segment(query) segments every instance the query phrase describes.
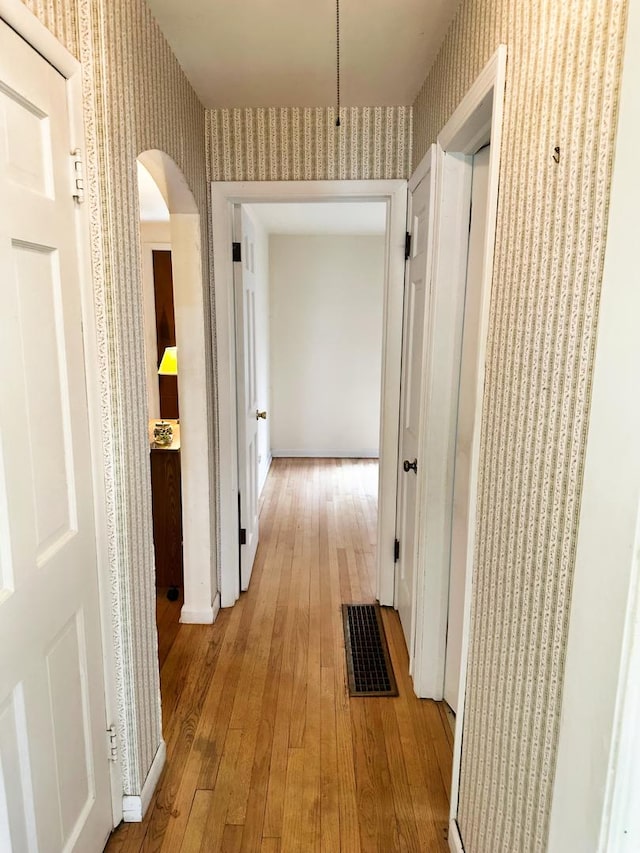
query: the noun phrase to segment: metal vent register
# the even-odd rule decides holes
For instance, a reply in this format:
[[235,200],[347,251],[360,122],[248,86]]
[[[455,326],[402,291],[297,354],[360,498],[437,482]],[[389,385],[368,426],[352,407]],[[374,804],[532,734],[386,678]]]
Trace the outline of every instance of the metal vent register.
[[398,692],[390,658],[379,605],[365,604],[346,604],[342,605],[349,690],[351,696],[397,696]]

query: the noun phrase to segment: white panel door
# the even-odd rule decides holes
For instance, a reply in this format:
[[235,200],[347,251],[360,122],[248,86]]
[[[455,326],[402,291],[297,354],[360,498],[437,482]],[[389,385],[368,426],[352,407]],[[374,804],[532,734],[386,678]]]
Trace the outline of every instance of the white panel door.
[[396,575],[396,602],[410,658],[413,657],[415,582],[418,542],[417,519],[417,493],[422,427],[422,408],[425,379],[425,333],[427,325],[431,276],[431,265],[433,230],[432,202],[434,197],[435,160],[432,148],[426,175],[409,197],[410,212],[409,229],[411,236],[411,250],[405,282],[400,415],[400,448],[398,478],[397,537],[399,541],[399,557]]
[[448,620],[445,671],[444,698],[455,713],[458,709],[465,583],[468,548],[473,547],[473,542],[468,540],[470,464],[471,445],[473,437],[476,387],[480,303],[486,220],[490,149],[488,145],[473,157],[471,201],[471,215],[461,356],[455,459]]
[[241,244],[241,261],[234,264],[234,275],[236,315],[237,402],[238,438],[238,469],[240,526],[242,533],[240,548],[240,584],[243,591],[248,589],[259,540],[259,523],[258,500],[259,493],[258,438],[259,402],[257,396],[255,251],[255,239],[253,225],[243,208],[238,205],[235,210],[234,239]]
[[2,346],[0,370],[0,851],[101,851],[111,828],[111,812],[92,480],[81,317],[81,296],[74,205],[71,192],[70,136],[65,79],[0,20],[0,339]]

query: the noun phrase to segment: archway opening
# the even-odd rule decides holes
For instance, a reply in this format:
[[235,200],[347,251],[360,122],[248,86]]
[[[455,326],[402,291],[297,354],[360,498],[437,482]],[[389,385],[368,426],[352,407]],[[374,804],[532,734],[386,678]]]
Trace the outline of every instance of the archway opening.
[[[169,494],[154,496],[154,516],[156,509],[179,515],[182,558],[183,602],[180,611],[180,622],[208,624],[213,621],[217,608],[217,594],[210,522],[210,478],[213,467],[209,455],[205,347],[206,333],[200,214],[192,193],[180,169],[168,155],[158,149],[141,153],[138,158],[139,190],[144,197],[141,209],[141,233],[143,297],[147,383],[150,426],[150,450],[155,445],[153,431],[156,420],[175,414],[179,443],[174,456],[173,473],[168,474],[164,486],[169,488]],[[153,270],[168,259],[153,253],[170,252],[170,282],[164,286],[173,292],[173,329],[166,329],[169,311],[158,329]],[[169,332],[169,338],[174,331],[177,354],[177,399],[164,399],[158,377],[158,364],[165,352],[160,344]]]

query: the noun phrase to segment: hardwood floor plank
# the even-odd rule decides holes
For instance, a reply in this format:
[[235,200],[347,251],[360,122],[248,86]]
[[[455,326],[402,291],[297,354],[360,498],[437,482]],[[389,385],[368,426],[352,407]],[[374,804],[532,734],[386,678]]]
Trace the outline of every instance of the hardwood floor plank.
[[300,794],[303,781],[305,754],[305,750],[300,748],[289,749],[285,787],[281,848],[288,853],[296,853],[304,850],[302,843],[302,802]]
[[321,781],[320,803],[321,825],[321,850],[325,853],[333,853],[340,848],[340,811],[339,804],[337,743],[335,692],[335,674],[333,668],[323,667],[321,671],[320,726],[320,759]]
[[226,823],[226,818],[230,803],[235,777],[234,773],[238,755],[241,745],[243,734],[240,729],[229,729],[220,763],[220,768],[213,791],[211,805],[207,818],[200,850],[204,853],[217,853],[221,850]]
[[[221,849],[222,853],[239,853],[243,850],[242,841],[242,827],[240,826],[227,824],[224,830]],[[253,849],[258,851],[259,847],[248,848],[244,847],[245,850]]]
[[452,738],[444,710],[438,703],[417,700],[413,692],[405,643],[396,611],[383,607],[383,619],[400,694],[392,699],[348,697],[341,603],[374,600],[376,531],[377,462],[369,460],[275,459],[261,499],[261,536],[250,588],[231,609],[222,611],[213,626],[176,625],[169,602],[158,600],[159,653],[162,658],[163,735],[167,744],[167,764],[144,821],[118,827],[106,847],[110,853],[219,851],[257,853],[396,851],[446,853]]
[[206,790],[197,790],[194,796],[183,840],[180,849],[180,853],[199,853],[202,845],[205,833],[207,818],[213,804],[214,791]]

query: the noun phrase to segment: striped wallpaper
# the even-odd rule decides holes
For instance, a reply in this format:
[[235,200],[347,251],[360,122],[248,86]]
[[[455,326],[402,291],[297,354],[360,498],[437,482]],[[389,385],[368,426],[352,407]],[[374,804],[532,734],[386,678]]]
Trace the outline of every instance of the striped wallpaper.
[[[148,463],[144,418],[145,390],[136,204],[135,157],[154,147],[167,152],[183,170],[202,214],[203,245],[211,245],[207,229],[207,173],[212,180],[249,180],[406,178],[500,42],[506,42],[509,53],[498,224],[485,397],[472,642],[458,822],[468,853],[526,853],[545,850],[555,753],[604,239],[617,91],[626,8],[624,0],[464,0],[414,107],[348,109],[341,112],[342,129],[335,129],[332,109],[209,110],[205,113],[142,0],[24,0],[83,64],[93,264],[99,327],[110,555],[125,793],[139,793],[161,736],[154,626]],[[560,165],[551,160],[554,146],[561,146]]]
[[[162,737],[157,659],[149,466],[136,169],[136,156],[147,149],[161,149],[181,167],[201,212],[202,246],[209,244],[205,144],[205,113],[143,0],[25,0],[27,5],[83,64],[83,91],[92,252],[99,347],[113,626],[114,630],[119,724],[119,750],[125,794],[139,794]],[[212,420],[212,361],[209,357],[208,406]],[[203,252],[203,280],[209,281],[207,252]]]
[[363,107],[341,108],[341,126],[335,127],[335,108],[259,108],[216,109],[207,111],[207,138],[209,173],[212,181],[230,181],[388,179],[408,178],[411,165],[411,107]]
[[[486,0],[464,0],[414,106],[414,163],[419,161],[500,42],[507,44],[508,62],[497,235],[488,348],[474,579],[475,588],[458,818],[466,853],[527,853],[546,850],[555,760],[596,328],[626,9],[624,0]],[[560,164],[553,161],[554,147],[560,146]]]

